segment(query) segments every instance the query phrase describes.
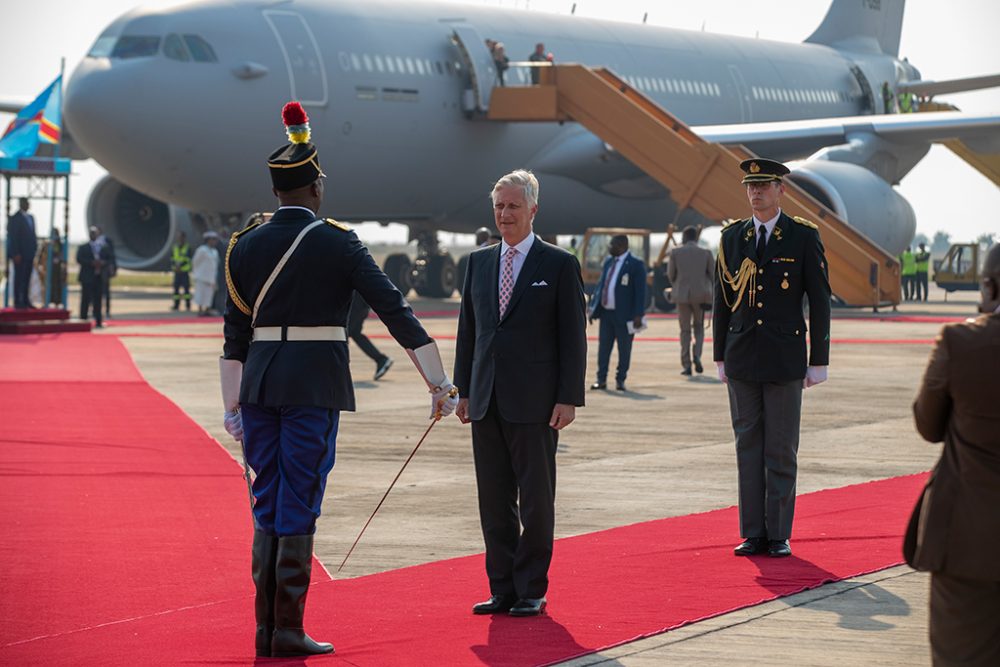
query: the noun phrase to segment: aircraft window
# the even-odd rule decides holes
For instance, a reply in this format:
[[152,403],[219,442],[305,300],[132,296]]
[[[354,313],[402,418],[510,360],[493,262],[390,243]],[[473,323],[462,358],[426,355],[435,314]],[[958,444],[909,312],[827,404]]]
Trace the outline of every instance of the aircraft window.
[[702,96],[708,96],[708,85],[703,82],[699,82],[699,86],[701,91]]
[[380,55],[376,54],[374,57],[374,60],[376,68],[380,73],[384,71],[384,64],[382,59]]
[[693,83],[687,79],[683,81],[685,91],[687,94],[692,95],[694,94],[694,90]]
[[211,45],[204,39],[198,35],[184,34],[184,40],[195,62],[217,62],[218,59]]
[[434,62],[436,70],[439,75],[443,75],[445,74],[445,70],[440,61],[436,61]]
[[397,66],[398,72],[401,74],[405,74],[406,70],[402,57],[397,56],[395,58]]
[[371,57],[367,54],[362,54],[362,58],[365,69],[368,73],[373,71],[373,63]]
[[169,59],[185,62],[192,59],[186,47],[180,37],[176,34],[168,34],[164,40],[163,45],[163,54]]
[[127,59],[141,57],[147,57],[155,55],[159,49],[160,37],[156,36],[125,35],[120,37],[115,44],[109,57],[116,58]]
[[118,36],[100,36],[95,42],[88,53],[88,57],[108,57],[113,50]]
[[713,84],[715,91],[716,98],[717,97],[721,97],[722,95],[721,89],[718,84]]
[[425,68],[428,75],[433,75],[434,73],[434,68],[432,63],[429,59],[425,59],[424,64],[425,62]]
[[668,93],[674,93],[675,91],[674,86],[671,79],[666,79],[665,82],[667,85],[667,89]]
[[420,75],[424,75],[425,73],[424,65],[421,59],[416,59],[415,64],[417,71]]
[[338,55],[341,68],[345,71],[350,71],[350,63],[348,55],[345,52],[341,51]]
[[406,57],[405,62],[407,71],[413,76],[416,72],[415,66],[412,58]]
[[387,55],[385,61],[387,69],[389,73],[395,73],[396,70],[393,57]]
[[653,87],[656,92],[664,92],[661,84],[661,80],[653,76],[652,81]]
[[360,60],[356,54],[352,53],[351,52],[350,57],[353,69],[357,71],[361,71],[361,65]]

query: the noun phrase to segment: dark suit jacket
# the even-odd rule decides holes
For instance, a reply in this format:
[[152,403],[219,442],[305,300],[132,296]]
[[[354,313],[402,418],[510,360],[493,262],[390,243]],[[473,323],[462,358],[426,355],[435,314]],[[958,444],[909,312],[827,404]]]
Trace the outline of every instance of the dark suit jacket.
[[[353,290],[357,290],[380,317],[399,344],[412,350],[431,341],[407,302],[379,268],[354,232],[326,223],[308,233],[271,286],[259,310],[256,326],[346,326]],[[267,406],[307,406],[353,411],[355,404],[346,341],[263,341],[251,343],[251,317],[237,308],[230,290],[224,321],[224,357],[245,362],[239,402]],[[233,289],[251,310],[270,273],[301,230],[317,218],[304,209],[278,209],[269,222],[235,236],[227,261]]]
[[470,253],[464,288],[457,335],[454,380],[462,398],[469,398],[469,416],[474,422],[484,418],[494,393],[501,417],[511,423],[548,423],[556,403],[583,406],[586,363],[586,325],[585,302],[579,264],[573,255],[536,237],[520,272],[504,317],[500,320],[498,285],[501,243]]
[[973,321],[946,325],[937,340],[918,395],[913,407],[917,430],[929,442],[945,441],[943,451],[912,516],[904,545],[906,560],[913,568],[978,580],[1000,581],[1000,408],[1000,314],[982,316]]
[[[731,224],[723,230],[717,262],[735,276],[746,257],[753,261],[758,292],[751,302],[749,287],[741,296],[716,277],[713,317],[714,361],[724,361],[726,375],[739,380],[761,382],[786,382],[805,378],[807,364],[806,329],[803,312],[803,295],[808,297],[811,328],[808,365],[824,366],[829,364],[831,297],[826,260],[818,228],[797,222],[782,212],[761,258],[756,256],[756,237],[752,218]],[[740,300],[734,312],[729,305]]]
[[36,231],[33,225],[29,223],[28,217],[23,211],[19,210],[9,217],[7,230],[8,258],[19,254],[27,266],[31,266],[37,251],[37,242]]
[[600,278],[591,297],[590,312],[592,317],[600,318],[609,314],[618,322],[629,322],[645,314],[646,296],[646,268],[643,261],[630,253],[625,259],[617,278],[617,284],[613,286],[615,297],[615,309],[607,312],[601,304],[601,300],[604,288],[615,261],[616,257],[608,257],[605,261]]
[[108,263],[112,260],[111,252],[107,245],[101,245],[98,258],[104,263],[101,268],[95,269],[93,265],[95,258],[90,242],[89,241],[80,245],[77,250],[76,256],[76,260],[80,265],[78,278],[80,283],[86,284],[97,283],[107,269]]

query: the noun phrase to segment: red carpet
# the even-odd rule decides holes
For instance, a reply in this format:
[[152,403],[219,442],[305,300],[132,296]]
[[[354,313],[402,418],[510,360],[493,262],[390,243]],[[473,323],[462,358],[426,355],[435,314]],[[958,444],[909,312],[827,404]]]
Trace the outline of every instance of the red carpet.
[[[246,496],[238,465],[179,409],[140,380],[122,346],[110,336],[40,337],[22,350],[21,371],[45,370],[43,383],[5,369],[0,382],[0,416],[4,423],[0,460],[3,543],[0,549],[3,586],[0,604],[0,665],[78,665],[254,664],[251,589],[248,558],[250,527]],[[791,559],[738,559],[731,555],[737,523],[733,508],[633,525],[561,540],[556,545],[548,616],[536,619],[474,617],[468,607],[486,594],[481,555],[442,561],[350,580],[328,581],[317,567],[306,622],[314,637],[335,642],[337,655],[308,661],[357,665],[539,665],[565,659],[833,581],[898,564],[902,529],[924,477],[915,475],[800,496]],[[77,359],[102,370],[96,378],[56,381],[51,359]],[[0,340],[0,358],[13,358],[11,344]]]

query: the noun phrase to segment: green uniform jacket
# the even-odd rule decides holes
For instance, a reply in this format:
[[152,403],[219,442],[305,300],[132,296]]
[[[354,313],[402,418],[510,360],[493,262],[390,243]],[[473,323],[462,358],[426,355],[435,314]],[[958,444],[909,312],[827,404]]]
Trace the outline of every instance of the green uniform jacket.
[[[818,229],[811,222],[795,220],[782,212],[768,242],[762,259],[756,256],[756,237],[752,218],[733,223],[723,230],[717,264],[713,317],[715,361],[724,361],[727,376],[740,380],[762,382],[785,382],[805,378],[807,364],[806,328],[803,311],[803,295],[808,296],[811,332],[808,365],[825,366],[829,364],[831,297],[826,260]],[[737,277],[742,273],[745,290],[735,292],[726,277]]]
[[916,275],[917,269],[915,256],[911,251],[907,250],[900,255],[901,271],[901,276],[911,276]]

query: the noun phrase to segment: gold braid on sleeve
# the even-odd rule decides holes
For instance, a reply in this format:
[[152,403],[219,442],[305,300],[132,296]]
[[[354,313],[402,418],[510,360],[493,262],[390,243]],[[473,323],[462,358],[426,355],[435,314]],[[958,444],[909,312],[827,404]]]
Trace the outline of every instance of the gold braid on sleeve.
[[[722,292],[725,303],[734,312],[739,306],[745,293],[749,292],[749,302],[754,301],[756,290],[757,265],[749,258],[744,258],[735,276],[729,272],[724,253],[724,244],[720,242],[717,263],[717,273],[722,286]],[[727,292],[726,285],[735,294],[735,300],[731,302]]]

